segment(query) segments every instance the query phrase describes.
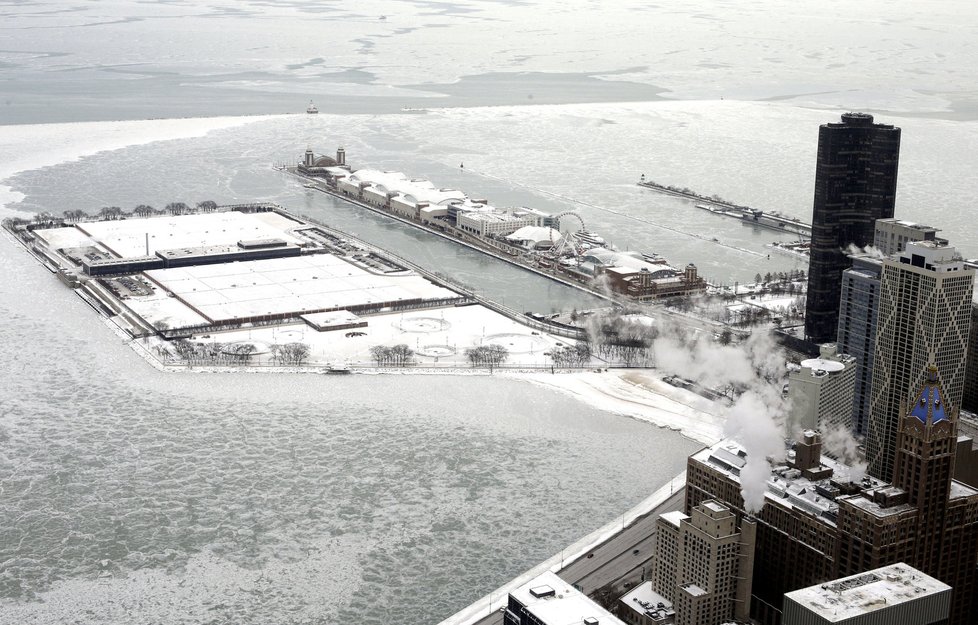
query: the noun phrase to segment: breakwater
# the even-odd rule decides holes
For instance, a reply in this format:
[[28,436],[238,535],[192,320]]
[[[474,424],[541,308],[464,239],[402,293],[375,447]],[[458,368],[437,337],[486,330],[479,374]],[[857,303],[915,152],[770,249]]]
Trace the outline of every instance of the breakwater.
[[740,220],[746,225],[757,226],[777,231],[795,234],[801,237],[810,238],[812,233],[812,225],[773,211],[768,211],[734,203],[715,196],[704,196],[688,189],[682,189],[642,180],[637,185],[664,194],[691,200],[698,202],[695,207],[723,216]]

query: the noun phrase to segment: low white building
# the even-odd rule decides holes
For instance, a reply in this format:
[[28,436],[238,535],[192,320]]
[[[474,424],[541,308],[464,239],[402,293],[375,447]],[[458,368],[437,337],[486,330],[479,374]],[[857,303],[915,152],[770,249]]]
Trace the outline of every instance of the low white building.
[[531,250],[549,249],[559,242],[563,235],[558,231],[552,228],[537,226],[525,226],[512,233],[503,237],[512,244]]
[[507,605],[504,614],[504,625],[624,625],[626,624],[552,572],[546,572],[509,593]]
[[948,622],[952,587],[904,563],[899,563],[784,594],[783,625],[891,625],[929,625]]
[[340,192],[376,206],[387,207],[394,211],[409,217],[418,218],[420,209],[426,206],[446,205],[457,202],[463,202],[467,199],[464,193],[456,189],[439,188],[424,178],[410,178],[402,172],[361,169],[337,181],[337,187]]
[[492,236],[503,236],[511,234],[524,227],[539,227],[543,225],[544,217],[538,211],[530,212],[520,209],[512,210],[500,209],[484,204],[485,210],[465,210],[458,213],[457,226],[464,231],[483,237]]

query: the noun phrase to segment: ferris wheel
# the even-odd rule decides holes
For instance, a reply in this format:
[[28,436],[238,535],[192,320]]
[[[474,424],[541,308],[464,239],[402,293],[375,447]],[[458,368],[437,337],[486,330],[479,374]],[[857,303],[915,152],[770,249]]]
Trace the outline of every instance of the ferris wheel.
[[565,255],[569,252],[573,256],[578,256],[577,246],[573,240],[573,235],[578,232],[586,232],[584,221],[578,213],[571,211],[566,211],[553,216],[554,226],[550,231],[550,238],[551,248],[547,251],[556,258]]

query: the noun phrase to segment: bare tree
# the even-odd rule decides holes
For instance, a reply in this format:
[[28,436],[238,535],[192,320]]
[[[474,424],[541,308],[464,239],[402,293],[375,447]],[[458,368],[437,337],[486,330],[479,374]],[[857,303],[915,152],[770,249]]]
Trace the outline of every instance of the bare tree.
[[390,365],[403,367],[413,362],[414,351],[405,344],[400,344],[392,347],[384,346],[374,346],[370,348],[371,358],[376,362],[377,366]]
[[310,354],[310,348],[306,343],[292,342],[281,346],[278,352],[278,357],[282,364],[295,365],[302,365],[308,358]]
[[375,362],[378,367],[379,367],[388,362],[391,359],[390,350],[387,346],[378,345],[370,348],[371,357]]
[[481,365],[489,367],[491,371],[506,361],[509,354],[507,349],[502,346],[493,344],[486,346],[481,346],[467,349],[465,353],[467,358],[473,366],[477,366]]
[[172,215],[181,215],[187,212],[189,209],[188,205],[182,202],[174,202],[166,205],[164,211]]
[[232,350],[235,361],[241,364],[249,364],[252,358],[257,349],[252,343],[244,343],[243,344],[235,345]]
[[101,208],[98,213],[98,216],[103,219],[111,220],[118,219],[118,217],[122,215],[123,212],[121,208],[117,206],[107,206]]
[[217,209],[217,203],[212,200],[206,200],[198,203],[196,206],[199,212],[211,212]]

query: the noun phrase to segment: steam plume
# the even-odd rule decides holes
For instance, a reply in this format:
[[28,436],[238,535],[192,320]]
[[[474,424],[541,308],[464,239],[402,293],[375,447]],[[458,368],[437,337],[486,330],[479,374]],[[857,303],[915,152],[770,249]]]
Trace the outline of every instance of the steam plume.
[[741,444],[747,453],[746,464],[740,473],[741,491],[746,511],[751,514],[757,514],[763,506],[767,482],[771,475],[771,460],[784,460],[785,446],[783,431],[784,402],[779,393],[769,386],[758,386],[742,394],[729,411],[725,429],[726,434]]

